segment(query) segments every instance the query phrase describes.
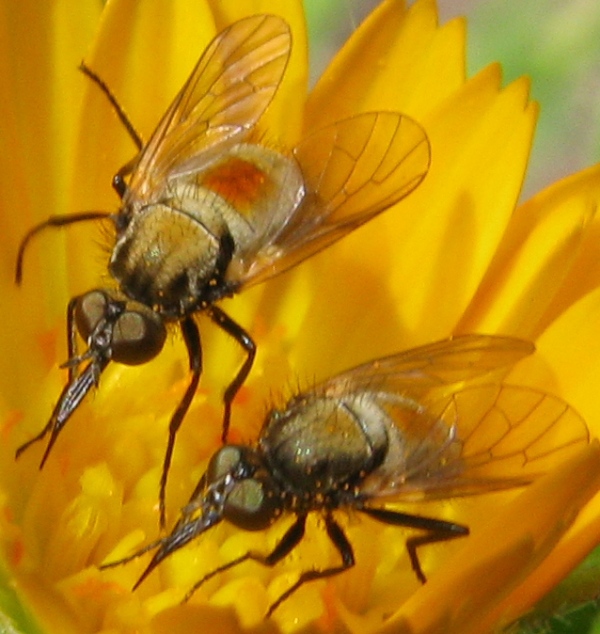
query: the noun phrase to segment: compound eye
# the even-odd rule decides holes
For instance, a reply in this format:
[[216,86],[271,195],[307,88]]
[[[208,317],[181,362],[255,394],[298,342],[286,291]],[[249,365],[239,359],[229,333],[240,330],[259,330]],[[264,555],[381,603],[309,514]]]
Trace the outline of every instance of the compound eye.
[[243,457],[241,448],[234,445],[225,445],[218,450],[212,457],[209,462],[206,473],[207,484],[212,484],[220,481],[228,475],[232,475],[236,470],[242,461]]
[[114,361],[128,365],[136,365],[145,363],[151,360],[162,350],[166,337],[166,329],[160,317],[150,309],[140,306],[133,310],[128,309],[117,317],[113,330],[111,347],[112,357]]
[[234,487],[230,492],[225,503],[223,515],[226,520],[245,530],[253,531],[267,528],[281,512],[281,499],[276,489],[271,485],[269,477],[265,474],[263,478],[259,477],[242,480],[236,483]]
[[94,290],[89,292],[77,299],[74,310],[74,315],[76,326],[83,340],[88,340],[100,322],[106,317],[109,303],[109,297],[102,291],[98,290]]

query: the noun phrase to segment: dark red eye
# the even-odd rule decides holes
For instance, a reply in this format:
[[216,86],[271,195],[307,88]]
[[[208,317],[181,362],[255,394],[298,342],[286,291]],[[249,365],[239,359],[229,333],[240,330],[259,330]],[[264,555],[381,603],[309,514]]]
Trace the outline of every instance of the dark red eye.
[[232,476],[239,468],[244,466],[244,449],[235,445],[225,445],[218,450],[212,457],[209,462],[206,473],[206,480],[208,485],[214,484],[219,482],[228,476]]
[[228,496],[223,509],[223,517],[240,528],[250,531],[266,529],[279,515],[281,511],[281,501],[280,492],[275,488],[269,475],[265,473],[264,477],[258,476],[236,482]]
[[101,321],[107,316],[110,299],[104,291],[98,290],[93,290],[80,297],[75,304],[74,315],[76,326],[82,338],[87,341]]
[[119,296],[113,296],[111,292],[97,289],[86,293],[76,301],[74,312],[75,323],[81,336],[93,349],[106,351],[114,361],[128,365],[142,364],[152,359],[162,350],[166,337],[166,328],[160,316],[148,307],[140,303],[128,301]]
[[166,337],[166,329],[160,317],[150,309],[137,305],[135,310],[128,309],[122,314],[118,316],[113,328],[111,351],[113,360],[128,365],[135,365],[142,364],[154,358],[162,350]]

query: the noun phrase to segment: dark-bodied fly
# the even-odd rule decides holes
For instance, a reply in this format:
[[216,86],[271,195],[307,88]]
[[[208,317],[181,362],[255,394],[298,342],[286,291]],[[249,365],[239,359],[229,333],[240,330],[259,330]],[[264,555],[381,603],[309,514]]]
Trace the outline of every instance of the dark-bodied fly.
[[185,599],[209,579],[249,559],[273,567],[301,542],[309,513],[321,515],[328,536],[341,557],[338,566],[320,568],[314,561],[269,608],[268,616],[303,583],[339,574],[356,564],[352,546],[334,514],[351,508],[382,523],[416,529],[420,534],[407,538],[406,545],[412,567],[420,581],[426,581],[416,550],[426,544],[467,536],[469,529],[465,525],[399,511],[398,504],[486,493],[526,485],[589,441],[587,425],[563,400],[534,389],[505,384],[502,377],[513,364],[533,352],[533,345],[519,339],[480,335],[467,335],[410,350],[356,367],[292,398],[284,408],[269,411],[255,446],[225,445],[212,456],[205,472],[170,535],[152,543],[127,558],[105,564],[104,568],[125,563],[148,551],[157,549],[135,587],[165,558],[223,520],[247,531],[263,530],[287,514],[296,518],[270,553],[248,552],[216,568],[190,588]]
[[[98,288],[70,300],[68,307],[68,380],[45,428],[17,450],[17,455],[49,433],[50,438],[40,465],[44,464],[62,428],[111,361],[131,365],[146,363],[163,349],[168,324],[178,324],[188,351],[191,379],[171,419],[160,485],[161,524],[165,521],[165,488],[176,435],[196,391],[202,370],[201,339],[194,316],[201,311],[239,343],[247,357],[224,393],[223,440],[227,439],[232,401],[251,369],[256,347],[250,335],[215,304],[221,299],[278,274],[333,243],[415,190],[429,169],[430,151],[426,134],[416,122],[395,112],[367,112],[311,132],[290,152],[264,143],[264,134],[256,126],[274,96],[283,77],[292,45],[289,27],[283,19],[272,15],[256,15],[231,24],[211,42],[147,143],[143,143],[106,85],[86,66],[81,69],[103,89],[139,149],[139,154],[118,171],[112,183],[122,202],[117,214],[94,212],[52,217],[28,231],[19,250],[16,279],[21,280],[24,250],[32,237],[45,228],[106,217],[114,223],[116,238],[107,267],[118,288]],[[77,350],[78,335],[88,347],[81,355]]]

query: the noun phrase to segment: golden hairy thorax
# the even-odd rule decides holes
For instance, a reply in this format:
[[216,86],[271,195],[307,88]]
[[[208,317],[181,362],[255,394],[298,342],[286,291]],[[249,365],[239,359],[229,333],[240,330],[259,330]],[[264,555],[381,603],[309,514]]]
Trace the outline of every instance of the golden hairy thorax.
[[[259,220],[289,213],[291,208],[298,205],[302,197],[302,178],[299,168],[293,159],[277,152],[249,144],[240,144],[200,173],[182,177],[167,189],[166,196],[160,201],[135,210],[127,227],[116,243],[111,259],[111,273],[119,283],[122,291],[132,298],[155,307],[161,312],[175,317],[198,309],[206,298],[208,287],[214,288],[225,276],[229,265],[236,262],[236,256],[243,258],[246,246],[256,240],[256,234],[266,230]],[[285,190],[289,195],[277,194]]]

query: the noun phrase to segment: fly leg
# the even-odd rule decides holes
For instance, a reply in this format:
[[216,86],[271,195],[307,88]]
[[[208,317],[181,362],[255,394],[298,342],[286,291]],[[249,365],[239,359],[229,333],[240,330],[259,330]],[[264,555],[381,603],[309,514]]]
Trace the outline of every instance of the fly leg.
[[25,235],[21,241],[17,254],[15,270],[15,284],[21,285],[23,270],[23,263],[25,251],[31,240],[35,236],[43,230],[49,227],[60,227],[79,222],[93,220],[104,219],[111,216],[110,212],[100,211],[90,211],[73,214],[51,216],[44,221],[31,228]]
[[336,575],[354,566],[355,562],[353,550],[351,545],[342,529],[329,513],[325,517],[326,530],[329,537],[338,551],[342,559],[341,565],[321,570],[314,569],[303,572],[295,583],[278,598],[269,608],[266,616],[271,616],[277,607],[306,582],[325,578]]
[[[96,84],[109,101],[121,123],[122,123],[137,149],[141,151],[144,145],[141,135],[137,131],[129,119],[123,108],[104,80],[91,69],[82,61],[78,69]],[[119,173],[123,175],[130,172],[123,172],[122,169]]]
[[406,544],[407,551],[410,559],[412,568],[419,581],[424,584],[427,580],[425,574],[423,573],[417,553],[417,547],[427,544],[446,541],[468,535],[468,528],[454,524],[467,532],[433,531],[421,536],[414,536],[407,539]]
[[176,435],[189,408],[197,389],[202,371],[202,351],[199,330],[194,320],[189,316],[181,322],[181,328],[188,353],[191,379],[181,400],[170,421],[168,441],[164,458],[160,482],[159,499],[160,527],[164,528],[166,524],[166,512],[165,508],[166,492],[166,486],[173,453]]
[[[251,551],[213,570],[196,583],[187,593],[184,598],[183,602],[187,601],[194,593],[201,586],[216,575],[248,560],[252,560],[268,567],[272,567],[278,562],[286,556],[297,546],[304,536],[306,519],[307,516],[303,514],[298,516],[293,525],[289,528],[275,547],[272,552],[266,555]],[[274,608],[285,598],[294,591],[299,584],[295,584],[292,589],[286,592],[269,610],[268,615],[270,615]]]
[[408,514],[392,510],[363,507],[359,510],[365,513],[377,520],[387,524],[407,527],[427,531],[424,535],[407,538],[406,546],[413,570],[421,583],[425,583],[426,579],[419,561],[417,553],[417,548],[423,545],[438,542],[445,541],[469,535],[469,527],[462,525],[437,519]]
[[[272,552],[266,555],[251,551],[217,568],[206,575],[192,587],[185,596],[184,601],[188,600],[198,588],[214,576],[248,560],[253,560],[265,566],[272,567],[291,552],[303,538],[305,531],[306,515],[299,515],[294,523],[285,533]],[[342,557],[342,565],[320,570],[309,570],[302,573],[296,582],[277,599],[268,609],[267,617],[271,616],[277,607],[306,582],[320,579],[336,575],[353,566],[355,562],[352,547],[343,531],[331,515],[327,513],[325,517],[326,529],[329,537]]]
[[[135,128],[126,113],[124,109],[103,79],[83,62],[80,63],[79,70],[96,84],[108,100],[114,111],[140,153],[145,144],[141,136]],[[112,184],[114,189],[122,200],[127,192],[127,185],[125,181],[125,177],[132,173],[138,163],[139,155],[138,154],[122,167],[118,171],[113,178]]]
[[216,306],[212,305],[207,311],[211,319],[221,328],[238,342],[246,353],[246,359],[230,384],[226,388],[223,399],[224,407],[222,434],[222,442],[226,443],[230,425],[232,403],[237,393],[245,381],[250,371],[254,361],[256,353],[256,344],[247,332],[224,312]]

